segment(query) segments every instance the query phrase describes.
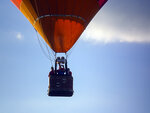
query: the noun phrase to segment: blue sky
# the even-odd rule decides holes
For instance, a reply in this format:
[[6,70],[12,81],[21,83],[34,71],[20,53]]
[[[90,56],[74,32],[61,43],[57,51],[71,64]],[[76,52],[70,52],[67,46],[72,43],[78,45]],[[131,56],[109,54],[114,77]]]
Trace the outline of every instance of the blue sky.
[[150,21],[150,2],[147,0],[142,1],[140,0],[109,0],[107,3],[91,22],[76,44],[68,60],[69,66],[73,72],[74,82],[74,96],[70,98],[56,98],[47,96],[48,80],[48,74],[50,70],[50,61],[46,58],[42,52],[37,39],[36,34],[33,28],[27,20],[9,0],[1,0],[0,5],[0,12],[1,16],[0,21],[0,90],[0,113],[51,113],[57,113],[107,113],[150,113],[150,81]]

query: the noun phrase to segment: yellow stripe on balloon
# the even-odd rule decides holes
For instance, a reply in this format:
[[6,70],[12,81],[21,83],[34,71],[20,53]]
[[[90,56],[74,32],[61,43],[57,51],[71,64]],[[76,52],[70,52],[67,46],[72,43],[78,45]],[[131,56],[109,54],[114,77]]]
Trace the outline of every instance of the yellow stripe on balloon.
[[47,38],[44,33],[41,25],[39,21],[40,20],[36,21],[36,22],[35,24],[35,20],[38,18],[36,13],[33,8],[29,0],[24,0],[21,2],[20,9],[20,10],[23,14],[29,21],[32,25],[38,32],[46,42],[50,47],[50,45],[47,39]]

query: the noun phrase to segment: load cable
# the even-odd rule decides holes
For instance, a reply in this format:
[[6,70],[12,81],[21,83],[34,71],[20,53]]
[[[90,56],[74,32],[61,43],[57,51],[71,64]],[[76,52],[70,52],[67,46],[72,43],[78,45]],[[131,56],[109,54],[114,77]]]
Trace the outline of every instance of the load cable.
[[40,38],[39,38],[37,30],[35,30],[36,32],[37,38],[41,49],[43,53],[48,60],[50,60],[51,65],[53,66],[53,60],[52,60],[50,52],[46,44],[45,44],[47,51],[47,53],[45,50],[42,45]]

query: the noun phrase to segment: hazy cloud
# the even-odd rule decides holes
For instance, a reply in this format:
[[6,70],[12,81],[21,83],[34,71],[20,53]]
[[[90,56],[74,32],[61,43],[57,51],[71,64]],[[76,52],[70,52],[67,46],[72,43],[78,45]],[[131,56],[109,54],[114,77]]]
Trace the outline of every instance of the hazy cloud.
[[[95,43],[99,43],[99,42],[103,43],[122,42],[136,42],[141,43],[146,42],[150,43],[150,21],[149,23],[150,17],[149,10],[147,10],[148,8],[146,4],[145,6],[146,7],[142,9],[140,6],[140,2],[138,1],[135,5],[134,3],[128,4],[130,2],[124,2],[116,0],[112,0],[111,2],[110,0],[96,16],[93,20],[89,25],[83,34],[83,35],[82,39],[86,41],[91,41]],[[119,2],[118,5],[114,4],[118,2]]]
[[23,38],[23,35],[19,32],[16,33],[16,38],[20,40],[24,39]]

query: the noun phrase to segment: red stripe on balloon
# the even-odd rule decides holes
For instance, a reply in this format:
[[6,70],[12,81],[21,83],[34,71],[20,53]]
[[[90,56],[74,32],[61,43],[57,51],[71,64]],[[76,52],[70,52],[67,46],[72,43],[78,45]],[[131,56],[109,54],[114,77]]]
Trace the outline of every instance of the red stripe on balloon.
[[22,1],[23,0],[10,0],[20,11],[20,5]]
[[106,0],[99,0],[99,3],[98,1],[100,8],[108,1]]

